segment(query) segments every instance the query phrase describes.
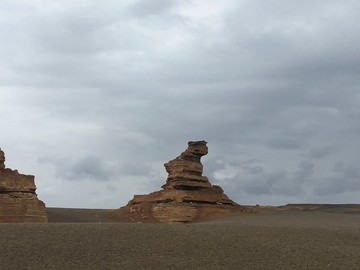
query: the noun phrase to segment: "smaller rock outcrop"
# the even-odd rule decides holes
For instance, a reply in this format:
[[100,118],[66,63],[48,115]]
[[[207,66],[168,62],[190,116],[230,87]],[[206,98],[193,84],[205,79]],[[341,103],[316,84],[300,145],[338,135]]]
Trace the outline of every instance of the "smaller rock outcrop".
[[3,151],[2,151],[0,147],[0,170],[4,170],[5,168],[5,155]]
[[5,167],[5,153],[0,149],[0,223],[11,223],[34,222],[47,222],[47,217],[45,204],[37,198],[36,187],[34,181],[35,177],[31,175],[25,175],[21,174],[16,170],[12,170]]
[[178,222],[183,223],[223,217],[250,211],[247,207],[242,206],[229,199],[221,187],[211,184],[206,176],[202,176],[203,170],[203,166],[200,158],[208,153],[207,141],[189,141],[187,149],[176,158],[163,165],[169,174],[166,183],[162,186],[162,190],[145,195],[135,195],[133,199],[125,206],[111,213],[112,217],[124,220],[148,222],[174,223]]

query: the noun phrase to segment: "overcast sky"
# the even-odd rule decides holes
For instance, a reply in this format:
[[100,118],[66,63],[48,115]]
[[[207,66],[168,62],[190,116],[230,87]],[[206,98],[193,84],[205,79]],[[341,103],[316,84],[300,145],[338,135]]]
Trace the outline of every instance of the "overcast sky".
[[163,164],[179,155],[186,147],[189,140],[208,140],[209,154],[202,158],[206,174],[212,183],[222,186],[229,197],[241,204],[282,204],[299,202],[330,203],[360,203],[360,2],[356,0],[306,0],[300,1],[278,0],[214,0],[90,1],[1,0],[0,5],[0,146],[6,153],[6,166],[24,173],[36,175],[37,195],[50,207],[116,208],[125,204],[136,194],[144,194],[160,189],[167,176]]

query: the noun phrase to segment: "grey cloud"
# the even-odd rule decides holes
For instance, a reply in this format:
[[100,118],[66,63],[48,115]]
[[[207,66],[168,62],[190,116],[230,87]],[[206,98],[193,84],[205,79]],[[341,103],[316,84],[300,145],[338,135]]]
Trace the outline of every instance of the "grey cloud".
[[271,188],[265,183],[256,183],[253,185],[249,185],[245,187],[244,186],[244,191],[249,194],[254,195],[259,195],[270,194],[271,192]]
[[[356,178],[360,179],[360,173],[356,166],[346,164],[343,162],[337,162],[336,164],[335,162],[333,169],[335,173],[343,174],[346,178],[352,179]],[[360,182],[359,183],[360,185]]]
[[265,195],[272,195],[291,196],[304,194],[306,185],[311,185],[313,174],[314,174],[315,164],[305,160],[299,163],[296,170],[284,170],[272,171],[262,167],[261,163],[256,163],[250,166],[245,164],[241,168],[242,170],[232,178],[228,178],[222,181],[216,181],[223,185],[225,190],[229,192],[232,196],[237,197],[241,194],[245,194],[255,196],[257,197]]
[[301,138],[297,137],[293,138],[289,137],[281,137],[269,139],[268,146],[272,148],[283,149],[290,149],[288,150],[301,149],[305,144],[306,143],[302,141]]
[[[0,32],[0,72],[0,121],[2,146],[38,158],[43,156],[59,158],[54,164],[53,171],[44,165],[38,168],[39,179],[59,176],[63,179],[104,179],[115,179],[129,190],[131,185],[155,187],[165,178],[162,165],[185,149],[187,140],[206,139],[209,143],[209,155],[204,158],[205,174],[212,177],[216,171],[238,170],[238,175],[230,180],[217,180],[235,194],[265,194],[270,201],[280,195],[289,198],[295,193],[301,197],[306,188],[315,197],[321,192],[325,193],[356,189],[356,175],[347,166],[358,163],[360,100],[358,92],[359,53],[358,16],[360,5],[355,1],[306,1],[301,4],[289,1],[237,1],[231,9],[218,10],[210,16],[197,10],[193,1],[161,1],[149,2],[143,1],[108,1],[105,5],[94,1],[79,2],[65,1],[50,6],[43,1],[24,3],[20,1],[2,1]],[[31,169],[34,164],[19,154],[19,162]],[[344,167],[336,166],[338,171],[331,171],[332,163],[342,159]],[[192,8],[194,15],[182,13],[181,6]],[[341,186],[336,179],[343,179],[345,185]],[[196,5],[211,5],[200,1]],[[71,160],[61,160],[70,154]],[[256,162],[244,163],[255,158]]]
[[249,173],[252,174],[259,174],[263,172],[264,171],[263,167],[259,166],[260,165],[257,165],[253,166],[247,166],[241,167]]
[[295,172],[295,181],[300,182],[302,182],[310,178],[314,172],[314,170],[315,164],[311,162],[304,160],[298,164],[298,171]]
[[259,175],[257,173],[256,177],[251,177],[247,179],[242,180],[244,186],[243,187],[244,192],[250,194],[258,196],[264,194],[280,194],[285,193],[289,195],[288,185],[287,178],[287,172],[283,171],[278,171],[280,172],[266,173]]
[[214,156],[207,157],[203,158],[202,162],[204,166],[204,175],[208,176],[209,177],[213,177],[214,173],[219,170],[225,169],[226,167],[226,162],[225,157],[219,156],[214,155]]
[[40,164],[51,164],[55,169],[57,178],[72,181],[82,181],[86,180],[101,181],[105,181],[110,180],[113,172],[103,164],[102,160],[98,157],[94,156],[87,156],[75,160],[71,158],[66,159],[64,158],[60,158],[56,159],[52,158],[40,158],[39,161]]
[[333,195],[340,194],[346,192],[354,192],[360,190],[360,171],[354,166],[350,164],[346,164],[343,162],[338,162],[334,164],[333,169],[334,174],[329,176],[325,177],[318,182],[314,190],[315,194],[323,196],[328,195]]
[[321,182],[317,184],[315,189],[314,190],[315,195],[325,196],[328,195],[336,195],[341,194],[347,192],[354,192],[359,191],[360,187],[359,180],[359,178],[353,179],[355,178],[348,178],[342,177],[345,175],[340,175],[338,176],[328,177],[321,179]]
[[147,176],[151,175],[152,169],[151,167],[145,164],[139,164],[139,163],[135,161],[133,162],[126,162],[120,165],[118,169],[121,175],[128,176],[126,175],[137,176]]
[[320,147],[315,147],[310,150],[305,156],[311,159],[321,159],[336,152],[338,147],[334,145],[328,145]]
[[139,0],[141,1],[137,1],[130,7],[130,11],[134,13],[137,16],[142,17],[153,16],[157,16],[165,13],[169,11],[170,8],[174,6],[174,4],[179,1],[173,0],[158,0],[150,2],[145,0]]
[[[110,179],[109,178],[108,172],[104,169],[100,159],[96,157],[87,157],[83,159],[78,161],[69,168],[69,171],[64,174],[65,178],[70,180],[87,179],[98,180],[102,181]],[[61,177],[62,173],[58,172]]]

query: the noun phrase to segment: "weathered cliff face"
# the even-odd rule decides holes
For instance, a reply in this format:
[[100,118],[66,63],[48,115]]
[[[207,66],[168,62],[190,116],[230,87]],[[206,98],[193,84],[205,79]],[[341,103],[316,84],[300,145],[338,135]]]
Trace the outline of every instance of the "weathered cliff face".
[[45,204],[37,198],[36,192],[36,187],[34,181],[34,176],[21,174],[16,170],[12,170],[5,167],[5,157],[4,153],[0,148],[0,223],[31,222],[47,222],[47,218]]
[[167,223],[182,222],[182,223],[228,216],[249,211],[246,207],[241,206],[230,200],[220,187],[212,185],[206,176],[202,176],[203,168],[200,158],[208,153],[207,142],[203,141],[190,141],[186,150],[178,157],[170,161],[164,165],[169,175],[165,184],[162,186],[163,190],[151,193],[147,195],[135,195],[133,199],[125,206],[112,212],[111,216],[123,220],[147,222],[158,222]]

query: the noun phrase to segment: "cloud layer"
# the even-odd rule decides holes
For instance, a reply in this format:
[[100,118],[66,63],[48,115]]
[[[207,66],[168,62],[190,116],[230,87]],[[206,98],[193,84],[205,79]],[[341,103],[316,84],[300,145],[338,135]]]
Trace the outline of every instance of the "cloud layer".
[[283,204],[291,202],[359,202],[360,188],[359,170],[360,96],[359,88],[360,56],[359,14],[360,4],[356,1],[304,1],[300,3],[287,1],[187,1],[126,1],[71,1],[51,2],[39,0],[30,2],[18,0],[0,2],[0,73],[0,145],[6,152],[8,166],[36,176],[39,196],[50,206],[77,207],[117,207],[127,202],[133,194],[149,192],[158,189],[167,177],[162,165],[185,149],[188,140],[206,139],[209,143],[209,155],[203,158],[206,174],[214,184],[220,184],[229,195],[239,203]]

